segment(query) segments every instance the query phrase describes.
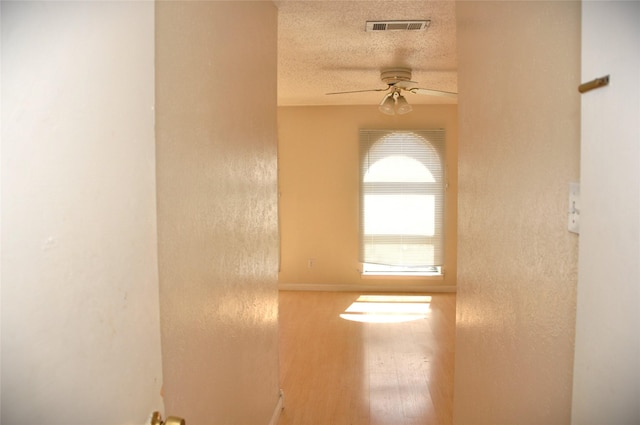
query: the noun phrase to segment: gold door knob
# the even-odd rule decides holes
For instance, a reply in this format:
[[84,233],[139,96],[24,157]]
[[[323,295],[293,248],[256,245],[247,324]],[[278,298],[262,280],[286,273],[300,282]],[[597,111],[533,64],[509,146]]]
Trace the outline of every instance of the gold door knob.
[[167,417],[166,421],[162,421],[162,417],[158,411],[152,413],[150,420],[150,425],[185,425],[186,423],[184,419],[179,417],[171,416]]

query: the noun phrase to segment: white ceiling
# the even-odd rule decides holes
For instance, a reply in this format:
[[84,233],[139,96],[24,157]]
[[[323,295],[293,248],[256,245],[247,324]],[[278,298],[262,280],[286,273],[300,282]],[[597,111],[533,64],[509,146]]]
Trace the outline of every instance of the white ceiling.
[[[457,92],[457,71],[455,1],[371,1],[367,0],[344,1],[313,0],[309,1],[280,0],[274,2],[278,8],[278,105],[346,105],[379,103],[385,93],[375,92],[326,96],[328,92],[385,88],[386,84],[380,82],[380,69],[387,67],[407,67],[412,69],[412,80],[418,82],[418,87],[453,92]],[[365,32],[365,23],[369,20],[421,20],[428,19],[432,22],[426,31],[403,31]],[[456,103],[456,99],[408,93],[406,97],[410,104]]]

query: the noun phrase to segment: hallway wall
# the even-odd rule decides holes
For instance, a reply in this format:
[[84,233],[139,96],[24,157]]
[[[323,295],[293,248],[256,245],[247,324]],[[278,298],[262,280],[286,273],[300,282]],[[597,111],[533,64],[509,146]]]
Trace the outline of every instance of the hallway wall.
[[184,417],[190,425],[219,424],[237,425],[268,424],[278,401],[278,310],[277,275],[278,259],[276,79],[277,10],[272,2],[188,2],[156,2],[156,105],[159,263],[164,393],[167,413]]
[[0,421],[3,425],[22,424],[143,424],[153,410],[162,410],[160,391],[162,380],[160,351],[155,186],[154,93],[154,2],[4,2],[0,3],[2,18],[2,250],[1,262],[2,292],[2,414]]
[[579,179],[580,98],[577,88],[580,83],[580,2],[457,2],[459,65],[459,173],[458,286],[454,413],[454,424],[566,424],[570,421],[577,273],[578,236],[567,231],[568,184]]

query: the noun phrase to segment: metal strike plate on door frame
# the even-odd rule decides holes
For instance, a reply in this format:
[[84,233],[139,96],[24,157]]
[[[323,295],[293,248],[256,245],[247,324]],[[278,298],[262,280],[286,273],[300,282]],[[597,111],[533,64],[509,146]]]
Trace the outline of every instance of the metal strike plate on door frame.
[[586,83],[581,84],[578,89],[580,93],[584,93],[598,88],[606,86],[609,84],[610,77],[611,76],[608,75],[598,78]]

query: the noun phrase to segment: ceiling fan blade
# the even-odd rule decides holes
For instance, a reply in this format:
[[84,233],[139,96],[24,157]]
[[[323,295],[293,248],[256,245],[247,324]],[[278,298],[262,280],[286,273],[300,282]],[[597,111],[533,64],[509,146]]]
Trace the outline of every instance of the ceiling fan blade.
[[373,92],[388,91],[390,87],[386,87],[388,88],[380,89],[372,89],[364,90],[346,91],[338,92],[326,93],[326,95],[345,94],[354,93],[369,92]]
[[406,90],[411,90],[417,87],[414,87],[419,83],[412,81],[405,81],[401,80],[391,84],[390,85],[396,88],[398,88]]
[[448,97],[457,98],[457,94],[458,93],[435,90],[422,88],[412,88],[414,89],[409,89],[407,90],[415,94],[425,95],[440,96],[444,96]]

